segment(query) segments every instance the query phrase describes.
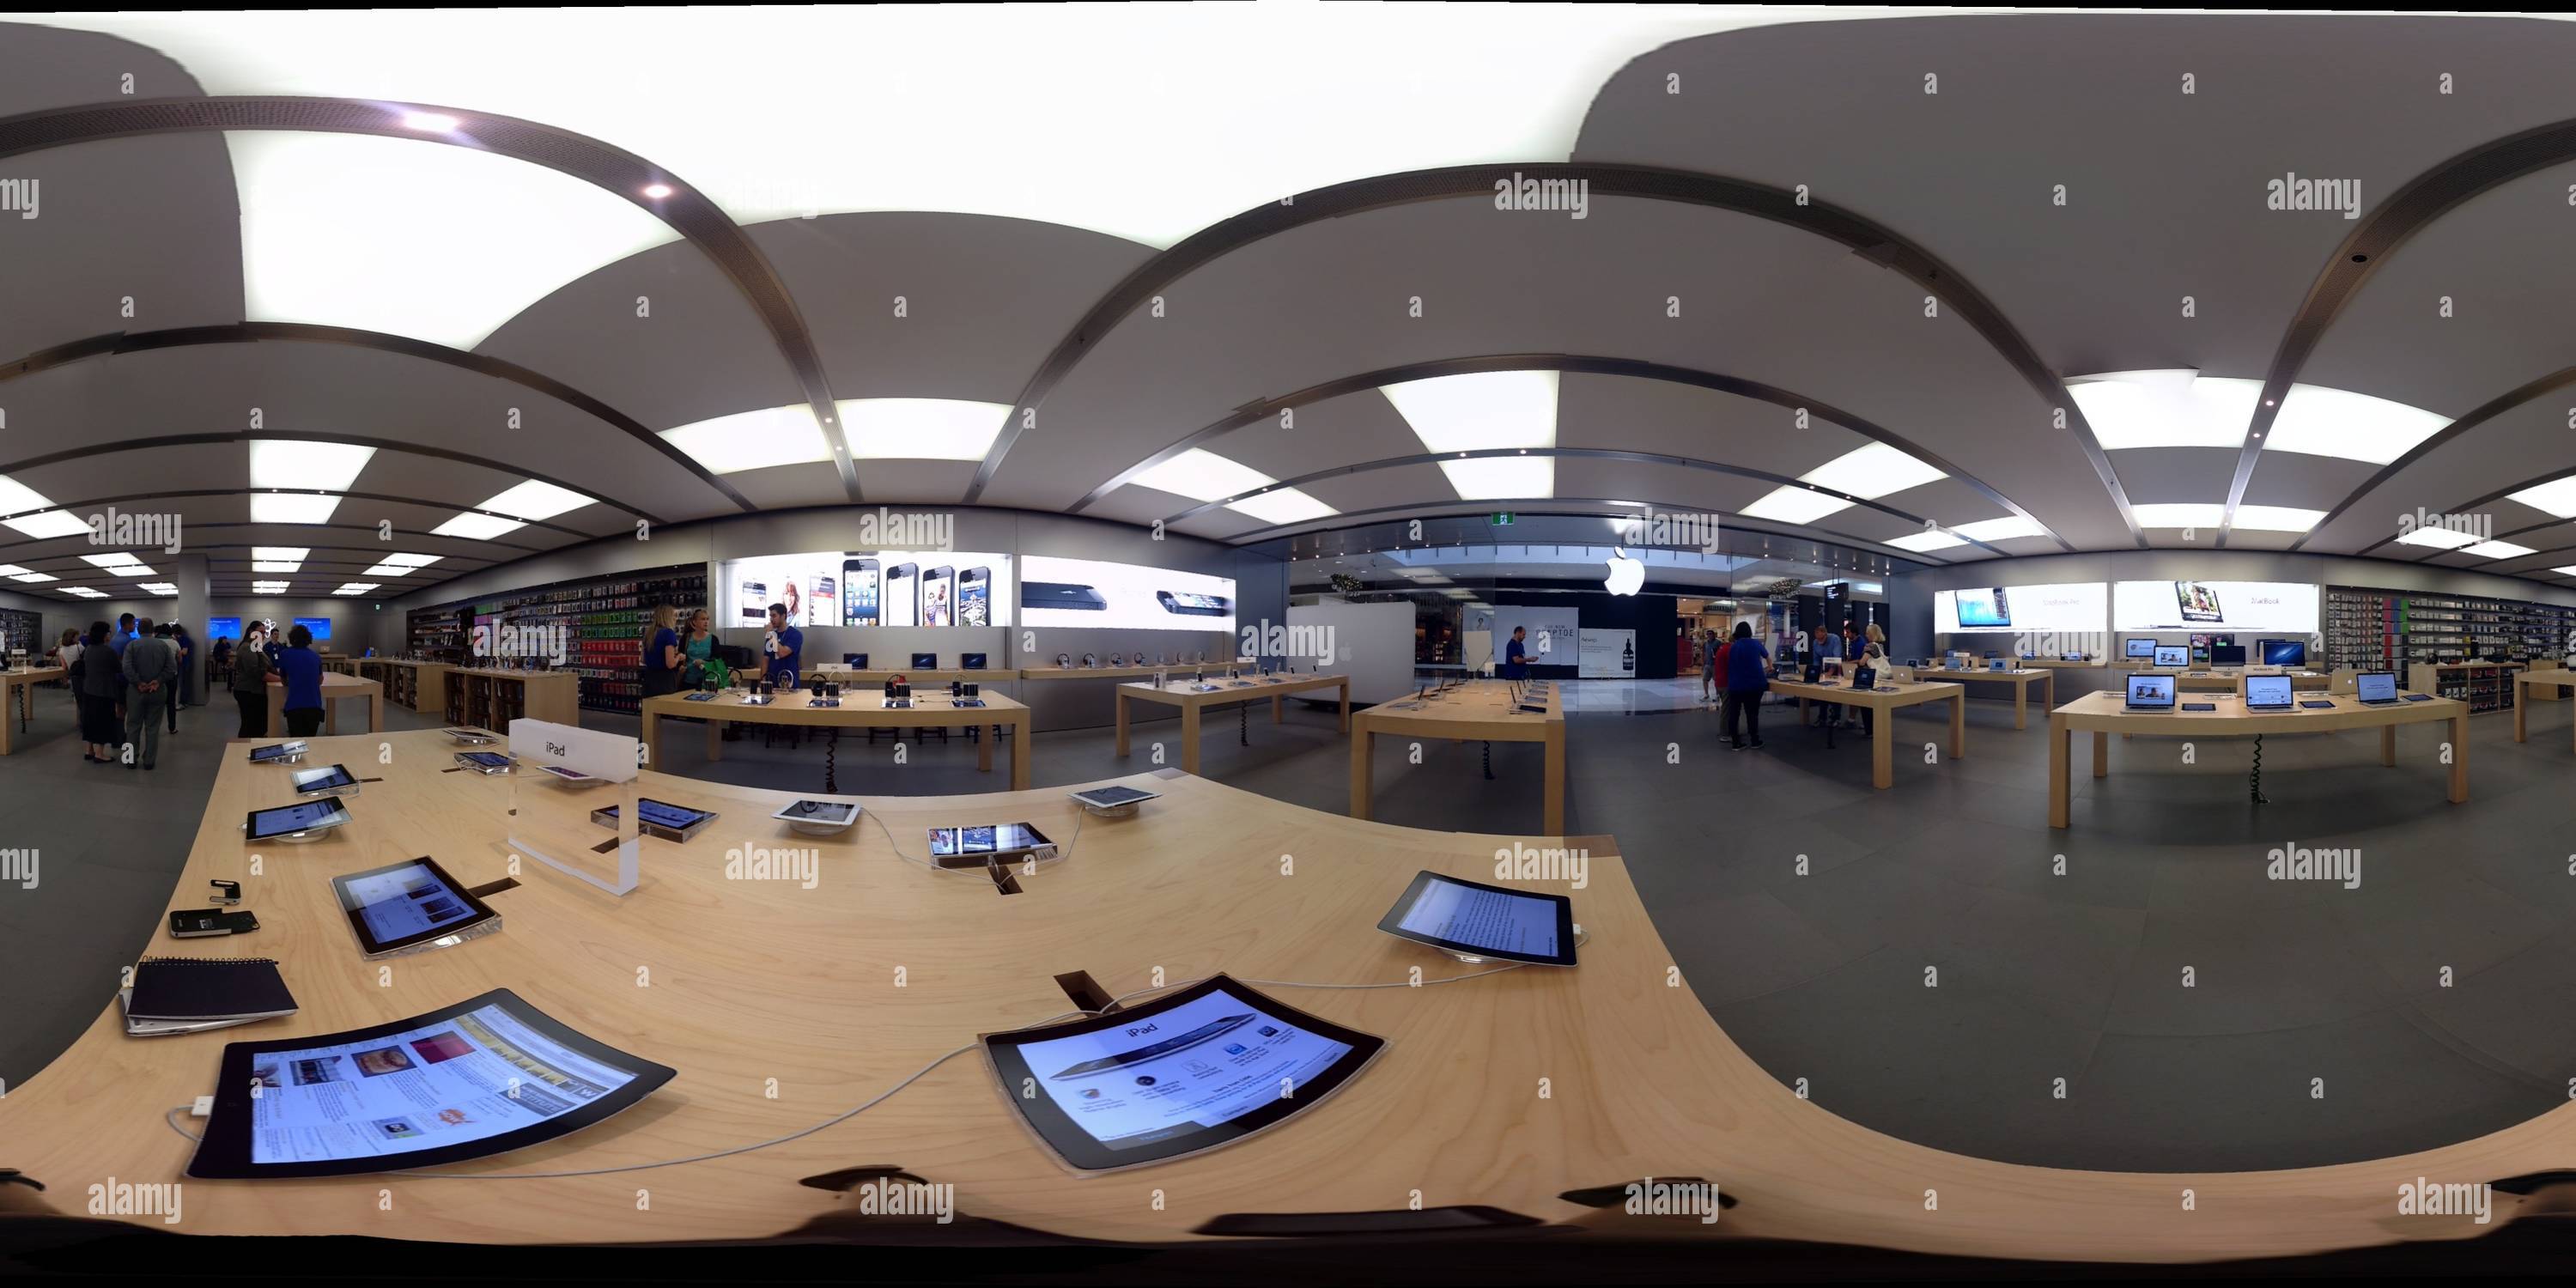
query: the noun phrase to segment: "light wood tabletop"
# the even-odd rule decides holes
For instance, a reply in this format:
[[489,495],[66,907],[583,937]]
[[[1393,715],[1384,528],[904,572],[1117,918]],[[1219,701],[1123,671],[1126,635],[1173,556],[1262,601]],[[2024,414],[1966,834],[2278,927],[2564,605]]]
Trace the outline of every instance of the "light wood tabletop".
[[1351,719],[1349,678],[1345,675],[1254,674],[1225,679],[1222,666],[1204,680],[1194,678],[1206,669],[1194,666],[1187,668],[1158,668],[1168,672],[1189,671],[1190,675],[1176,675],[1164,683],[1122,683],[1115,687],[1115,750],[1121,758],[1130,752],[1130,702],[1149,702],[1176,707],[1181,717],[1182,769],[1190,774],[1199,774],[1203,711],[1211,708],[1242,705],[1266,699],[1270,702],[1274,725],[1284,721],[1284,699],[1291,694],[1327,688],[1340,689],[1339,732],[1349,732]]
[[[2521,671],[2515,678],[2516,691],[2514,703],[2514,740],[2519,743],[2527,741],[2527,710],[2532,699],[2539,697],[2555,699],[2563,688],[2576,687],[2576,672],[2554,668],[2549,670]],[[2576,719],[2571,719],[2571,739],[2576,739]]]
[[1543,746],[1540,836],[1563,835],[1566,773],[1565,715],[1561,683],[1544,681],[1544,712],[1521,711],[1514,695],[1529,692],[1504,679],[1469,680],[1429,696],[1399,699],[1373,706],[1351,716],[1348,726],[1352,737],[1350,812],[1355,819],[1370,818],[1375,746],[1377,736],[1538,743]]
[[1950,725],[1947,753],[1954,760],[1965,756],[1965,688],[1955,683],[1914,680],[1876,686],[1869,690],[1855,690],[1846,682],[1832,684],[1776,679],[1769,681],[1770,690],[1798,698],[1798,719],[1802,726],[1806,723],[1810,701],[1868,708],[1874,712],[1871,746],[1873,788],[1884,790],[1893,787],[1894,711],[1905,707],[1943,701],[1950,703]]
[[2041,690],[2040,700],[2043,710],[2054,707],[2054,669],[2041,665],[2038,660],[2026,660],[2013,669],[2003,670],[1941,667],[1893,668],[1901,678],[1968,684],[2003,684],[2011,686],[2014,706],[2014,728],[2019,731],[2027,728],[2027,710],[2033,686]]
[[2177,692],[2234,692],[2240,689],[2244,676],[2291,676],[2294,690],[2300,692],[2323,691],[2331,688],[2331,674],[2302,669],[2288,669],[2276,667],[2204,667],[2191,668],[2130,667],[2122,669],[2124,674],[2168,674],[2175,678]]
[[[337,733],[337,714],[341,700],[365,699],[370,731],[381,731],[385,728],[383,713],[384,687],[382,681],[338,671],[326,671],[321,675],[320,692],[325,718],[324,731]],[[269,731],[274,735],[283,736],[286,730],[284,715],[285,686],[272,672],[272,680],[267,686]]]
[[2334,732],[2377,727],[2381,732],[2381,765],[2395,767],[2398,725],[2448,721],[2448,799],[2454,804],[2467,801],[2468,707],[2463,703],[2439,697],[2368,707],[2351,695],[2310,691],[2299,693],[2299,701],[2329,703],[2321,709],[2297,705],[2283,712],[2249,712],[2238,694],[2206,694],[2186,700],[2209,703],[2211,711],[2186,711],[2179,700],[2171,712],[2128,712],[2125,693],[2087,693],[2050,712],[2050,827],[2069,826],[2071,737],[2074,732],[2091,732],[2094,778],[2108,777],[2109,733],[2143,736],[2235,737]]
[[[66,668],[58,666],[0,670],[0,756],[12,754],[14,734],[20,724],[31,718],[33,686],[47,681],[66,678]],[[17,719],[9,718],[14,708]]]
[[[673,1082],[634,1110],[566,1138],[431,1176],[186,1182],[183,1230],[209,1234],[333,1234],[504,1243],[745,1239],[781,1234],[849,1202],[798,1180],[861,1164],[890,1164],[954,1190],[960,1212],[1068,1235],[1181,1240],[1216,1215],[1487,1204],[1549,1222],[1588,1219],[1565,1192],[1655,1177],[1707,1176],[1742,1201],[1717,1224],[1660,1227],[1680,1237],[1805,1239],[1952,1255],[2193,1263],[2492,1234],[2470,1217],[2398,1217],[2396,1186],[2420,1178],[2474,1183],[2550,1171],[2576,1150],[2576,1104],[2459,1144],[2371,1162],[2275,1171],[2116,1174],[1997,1163],[1906,1143],[1835,1116],[1830,1084],[1801,1097],[1731,1043],[1674,968],[1612,841],[1584,837],[1585,884],[1505,882],[1569,895],[1588,939],[1573,970],[1524,967],[1485,977],[1374,927],[1419,868],[1487,881],[1516,838],[1408,830],[1341,818],[1168,772],[1116,780],[1165,792],[1135,819],[1078,821],[1061,791],[867,801],[875,816],[834,837],[797,837],[767,816],[793,796],[645,773],[642,792],[723,815],[692,843],[645,839],[641,888],[623,900],[530,864],[493,900],[505,928],[454,947],[380,964],[361,962],[326,878],[429,853],[468,885],[508,876],[507,810],[587,810],[588,794],[444,770],[451,747],[434,731],[314,740],[314,760],[377,766],[345,829],[313,844],[254,851],[235,829],[243,810],[288,801],[284,770],[246,764],[246,743],[231,744],[170,908],[201,906],[209,878],[239,880],[264,929],[245,938],[175,942],[156,926],[146,953],[277,958],[302,1010],[257,1026],[151,1039],[125,1038],[113,1000],[67,1053],[0,1100],[0,1162],[51,1184],[50,1201],[75,1214],[93,1182],[180,1182],[194,1146],[161,1119],[210,1089],[223,1046],[386,1024],[504,986],[573,1029],[679,1070]],[[1078,969],[1115,994],[1224,972],[1286,1003],[1390,1040],[1381,1060],[1311,1114],[1231,1148],[1132,1172],[1079,1179],[1018,1126],[990,1071],[966,1048],[977,1034],[1046,1021],[1072,1009],[1052,976]],[[1068,855],[1003,896],[983,877],[922,868],[928,827],[1008,817],[1059,835]],[[816,881],[727,879],[727,864],[775,848],[811,854]],[[931,1072],[866,1112],[787,1143],[676,1166],[646,1166],[780,1138],[844,1114],[928,1065]],[[643,1169],[501,1183],[468,1176],[622,1168]],[[2497,1225],[2531,1201],[2498,1189]]]
[[988,691],[981,694],[982,707],[957,707],[945,691],[916,691],[909,708],[886,708],[878,692],[845,693],[838,707],[816,706],[810,690],[779,690],[766,705],[745,705],[746,690],[726,689],[707,701],[692,700],[685,694],[664,694],[640,703],[641,735],[651,764],[661,764],[662,720],[680,717],[705,720],[705,756],[710,762],[722,759],[722,724],[729,722],[830,729],[984,728],[988,731],[978,739],[978,771],[991,772],[997,729],[1008,728],[1016,733],[1010,755],[1010,778],[1013,789],[1028,788],[1031,748],[1027,735],[1028,706],[1009,697]]

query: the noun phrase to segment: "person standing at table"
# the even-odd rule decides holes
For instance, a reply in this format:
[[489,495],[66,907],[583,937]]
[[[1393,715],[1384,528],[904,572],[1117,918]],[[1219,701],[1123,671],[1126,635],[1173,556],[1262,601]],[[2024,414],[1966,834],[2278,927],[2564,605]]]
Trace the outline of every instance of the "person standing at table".
[[641,696],[647,699],[676,692],[686,659],[676,630],[677,612],[674,606],[666,603],[654,607],[642,651],[641,668]]
[[116,705],[123,699],[124,685],[120,654],[109,644],[113,634],[106,621],[93,622],[80,656],[79,704],[81,735],[88,751],[85,758],[96,763],[113,763],[118,757],[118,746],[123,738]]
[[[1840,661],[1844,655],[1840,639],[1824,625],[1818,625],[1814,631],[1814,639],[1808,663],[1819,665],[1825,661]],[[1816,728],[1840,719],[1840,704],[1820,703],[1820,720]]]
[[710,610],[702,607],[691,613],[681,639],[681,649],[686,660],[682,674],[682,687],[692,687],[702,683],[714,656],[715,637]]
[[319,732],[325,715],[321,688],[323,670],[320,658],[310,647],[311,637],[309,629],[299,623],[290,629],[286,646],[278,651],[276,659],[277,676],[275,681],[283,686],[283,712],[290,736],[307,737]]
[[[195,639],[182,622],[171,623],[171,638],[179,650],[180,682],[175,696],[185,705],[199,705],[202,701],[198,680],[199,655]],[[175,706],[171,731],[176,732]]]
[[1525,627],[1515,626],[1505,648],[1500,677],[1509,680],[1525,680],[1528,674]]
[[801,667],[802,631],[788,621],[786,606],[774,603],[768,607],[768,635],[765,644],[768,680],[774,684],[792,686]]
[[126,737],[133,748],[135,759],[127,763],[128,768],[156,769],[164,707],[175,695],[177,664],[175,647],[163,632],[133,639],[121,655],[122,674],[129,687]]
[[253,623],[232,658],[229,687],[237,704],[240,720],[237,738],[263,738],[269,735],[267,680],[274,671],[265,646],[265,636],[259,625]]
[[1767,690],[1768,650],[1755,635],[1749,622],[1739,622],[1724,649],[1726,666],[1724,694],[1723,722],[1733,750],[1745,749],[1748,745],[1738,728],[1739,715],[1749,727],[1750,747],[1757,749],[1764,747],[1759,731],[1760,700]]

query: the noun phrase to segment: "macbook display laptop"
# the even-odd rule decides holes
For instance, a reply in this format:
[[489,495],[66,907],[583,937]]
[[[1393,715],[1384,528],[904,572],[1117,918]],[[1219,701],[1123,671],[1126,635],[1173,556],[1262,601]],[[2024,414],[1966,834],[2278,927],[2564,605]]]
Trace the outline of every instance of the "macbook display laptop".
[[2358,701],[2366,705],[2390,705],[2400,701],[2397,690],[2396,675],[2393,671],[2369,671],[2356,674],[2356,694]]
[[2125,709],[2134,712],[2172,712],[2175,706],[2175,676],[2155,674],[2134,674],[2128,677]]
[[2293,682],[2289,676],[2247,676],[2244,682],[2244,700],[2247,710],[2287,710],[2293,706]]
[[2191,650],[2187,645],[2159,645],[2153,648],[2152,658],[2154,666],[2177,668],[2186,667],[2192,663]]

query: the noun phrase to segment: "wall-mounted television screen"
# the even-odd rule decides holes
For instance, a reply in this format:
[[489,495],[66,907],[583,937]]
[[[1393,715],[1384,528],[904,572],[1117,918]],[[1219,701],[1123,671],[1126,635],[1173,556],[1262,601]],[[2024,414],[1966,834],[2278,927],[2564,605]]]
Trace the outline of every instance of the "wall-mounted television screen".
[[332,619],[328,617],[299,617],[293,618],[293,624],[308,629],[315,644],[326,642],[331,638]]

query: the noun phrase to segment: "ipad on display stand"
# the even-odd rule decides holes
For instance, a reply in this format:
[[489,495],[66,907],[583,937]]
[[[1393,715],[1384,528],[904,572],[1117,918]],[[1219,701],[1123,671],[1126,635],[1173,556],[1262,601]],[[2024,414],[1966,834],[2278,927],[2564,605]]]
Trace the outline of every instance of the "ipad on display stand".
[[335,765],[297,770],[290,777],[290,784],[300,797],[335,797],[356,796],[360,793],[359,781],[345,766]]
[[500,915],[454,879],[431,858],[425,857],[330,879],[331,883],[365,960],[374,960],[450,946],[502,928]]
[[273,841],[284,843],[299,843],[319,839],[321,835],[353,821],[346,806],[337,797],[324,797],[291,805],[248,812],[244,826],[245,839],[250,842]]
[[1377,925],[1381,931],[1433,947],[1465,963],[1478,964],[1496,961],[1567,967],[1574,966],[1583,931],[1573,922],[1569,897],[1469,881],[1421,870]]
[[793,831],[809,834],[830,834],[846,829],[858,819],[864,809],[856,802],[813,799],[798,799],[781,808],[772,817],[788,823]]
[[281,764],[290,765],[300,763],[308,752],[308,744],[299,741],[252,748],[250,757],[253,764]]

